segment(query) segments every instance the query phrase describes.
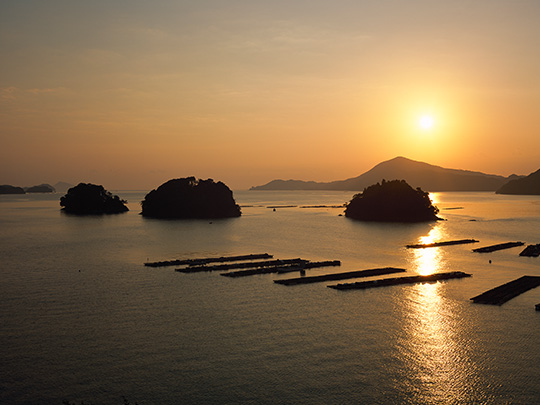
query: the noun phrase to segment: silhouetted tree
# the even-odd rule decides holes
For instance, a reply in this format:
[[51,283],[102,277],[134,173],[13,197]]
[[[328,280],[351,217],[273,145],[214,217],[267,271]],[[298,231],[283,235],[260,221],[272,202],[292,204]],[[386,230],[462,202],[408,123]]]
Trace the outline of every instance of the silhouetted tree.
[[65,212],[69,213],[82,215],[105,214],[111,214],[120,213],[128,211],[128,207],[124,204],[128,202],[120,199],[117,195],[113,195],[109,192],[105,190],[103,186],[87,183],[79,183],[77,186],[70,188],[66,194],[60,200],[60,204]]
[[216,218],[237,217],[241,215],[240,207],[235,202],[232,192],[224,183],[220,182],[215,183],[212,179],[202,180],[198,180],[194,177],[188,177],[186,178],[172,179],[147,194],[141,203],[142,207],[142,215],[146,217],[161,218]]
[[381,184],[377,183],[368,187],[361,193],[354,195],[353,199],[348,203],[345,212],[345,216],[355,219],[367,221],[394,222],[420,222],[437,220],[438,208],[433,205],[429,197],[429,193],[422,191],[420,188],[414,189],[403,180],[397,180],[387,181],[383,180]]

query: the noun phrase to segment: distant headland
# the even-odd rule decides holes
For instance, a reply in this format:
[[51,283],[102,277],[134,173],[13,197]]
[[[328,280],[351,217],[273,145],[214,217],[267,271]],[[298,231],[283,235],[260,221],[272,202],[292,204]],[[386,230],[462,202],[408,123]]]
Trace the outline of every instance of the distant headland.
[[223,218],[238,217],[242,214],[240,208],[235,202],[232,191],[225,184],[220,181],[216,183],[211,179],[204,180],[193,177],[189,177],[170,180],[148,193],[142,203],[142,216],[147,217],[165,219],[182,219],[193,218],[197,219],[210,218]]
[[512,180],[505,184],[496,191],[497,194],[504,194],[527,195],[540,195],[540,169],[527,176],[522,178]]
[[509,181],[523,177],[514,175],[507,177],[482,173],[473,171],[450,169],[408,159],[404,157],[396,157],[396,158],[380,163],[360,176],[340,181],[324,182],[293,180],[274,180],[264,185],[252,187],[251,190],[325,190],[348,191],[360,191],[369,186],[385,179],[402,179],[412,186],[431,192],[442,191],[495,191]]

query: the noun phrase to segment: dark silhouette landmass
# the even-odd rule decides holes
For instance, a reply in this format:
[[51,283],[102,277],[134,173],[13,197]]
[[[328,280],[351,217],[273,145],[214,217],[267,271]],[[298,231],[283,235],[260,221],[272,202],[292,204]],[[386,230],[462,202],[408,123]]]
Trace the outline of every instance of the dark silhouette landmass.
[[525,177],[512,180],[505,184],[496,191],[497,194],[503,194],[526,195],[540,195],[540,169],[536,171]]
[[410,184],[428,191],[495,191],[509,180],[520,176],[505,177],[472,171],[449,169],[420,162],[401,157],[396,158],[380,163],[362,175],[345,180],[329,182],[321,182],[294,180],[274,180],[264,185],[252,187],[251,190],[343,190],[360,191],[372,184],[379,182],[383,179],[403,179]]
[[366,188],[362,193],[356,194],[353,198],[347,205],[344,216],[354,219],[366,221],[389,222],[424,222],[438,220],[437,214],[439,210],[432,203],[427,192],[422,191],[420,188],[414,189],[403,180],[397,180],[387,181],[383,180],[381,184],[377,183]]
[[25,190],[21,187],[19,187],[8,185],[0,185],[0,194],[25,194]]
[[142,203],[142,215],[146,217],[169,219],[192,218],[201,219],[238,217],[242,214],[240,208],[235,202],[232,191],[221,181],[216,183],[211,179],[203,180],[192,177],[170,180],[148,193]]
[[125,212],[129,210],[126,205],[127,201],[120,199],[117,195],[113,195],[109,192],[105,190],[103,186],[89,183],[79,183],[77,186],[70,188],[66,194],[60,200],[60,204],[63,208],[62,210],[67,213],[81,215],[89,215],[112,214]]
[[30,187],[24,189],[28,193],[52,193],[56,192],[55,188],[52,186],[48,184],[42,184],[34,186]]

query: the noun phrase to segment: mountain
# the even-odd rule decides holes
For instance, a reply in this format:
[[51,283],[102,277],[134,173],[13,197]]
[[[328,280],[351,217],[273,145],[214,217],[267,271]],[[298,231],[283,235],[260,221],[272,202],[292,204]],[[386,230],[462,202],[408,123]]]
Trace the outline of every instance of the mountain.
[[25,190],[28,193],[53,193],[56,191],[54,187],[49,184],[40,184],[42,185],[38,185],[30,187],[26,187]]
[[63,182],[59,181],[61,182],[58,182],[53,186],[57,193],[66,193],[68,189],[73,187],[75,186],[69,183]]
[[386,180],[404,180],[415,188],[419,187],[426,191],[496,191],[511,178],[478,172],[445,168],[408,159],[404,157],[396,157],[396,158],[380,163],[362,175],[344,180],[329,182],[321,182],[293,180],[274,180],[264,185],[252,187],[251,190],[343,190],[360,191],[373,184]]
[[496,192],[498,194],[507,194],[530,195],[540,195],[540,168],[538,171],[534,172],[527,176],[522,178],[511,180],[499,188]]

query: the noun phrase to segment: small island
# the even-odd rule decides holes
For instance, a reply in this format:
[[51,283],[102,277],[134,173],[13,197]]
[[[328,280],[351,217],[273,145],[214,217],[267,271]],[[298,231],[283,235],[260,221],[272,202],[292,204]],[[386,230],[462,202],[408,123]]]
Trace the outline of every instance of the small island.
[[63,212],[71,214],[82,215],[90,215],[115,214],[125,212],[129,210],[126,205],[127,201],[120,199],[117,195],[113,195],[102,186],[89,183],[79,183],[77,186],[70,188],[64,196],[60,200]]
[[414,189],[407,183],[403,180],[397,180],[387,181],[383,180],[381,184],[377,183],[368,187],[361,193],[355,195],[346,207],[345,216],[353,219],[365,221],[388,222],[425,222],[439,220],[437,216],[438,208],[433,205],[429,197],[429,193],[422,191],[420,188]]
[[49,184],[40,184],[42,185],[38,185],[26,188],[25,191],[28,193],[52,193],[56,192],[55,188]]
[[25,190],[21,187],[14,186],[10,185],[0,185],[0,194],[25,194]]
[[189,218],[202,219],[239,217],[241,213],[240,207],[235,202],[232,191],[222,182],[215,182],[211,179],[204,180],[193,177],[189,177],[170,180],[148,193],[141,203],[142,207],[141,214],[145,217],[167,219],[184,219]]

